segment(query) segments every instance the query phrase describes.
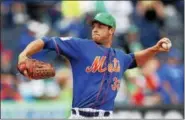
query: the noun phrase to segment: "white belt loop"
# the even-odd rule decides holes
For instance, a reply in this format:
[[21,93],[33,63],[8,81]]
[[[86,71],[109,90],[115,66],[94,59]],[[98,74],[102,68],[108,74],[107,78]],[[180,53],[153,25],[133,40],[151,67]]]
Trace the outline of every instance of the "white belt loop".
[[99,110],[99,117],[103,117],[105,112],[104,110]]
[[80,116],[79,111],[79,109],[78,108],[74,108],[75,112],[76,110],[76,115],[79,116]]

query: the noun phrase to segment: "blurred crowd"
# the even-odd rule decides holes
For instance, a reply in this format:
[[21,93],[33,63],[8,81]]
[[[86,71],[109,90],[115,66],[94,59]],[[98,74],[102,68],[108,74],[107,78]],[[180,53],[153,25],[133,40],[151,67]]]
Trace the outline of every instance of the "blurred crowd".
[[72,75],[70,65],[67,59],[63,56],[50,51],[44,50],[31,57],[44,61],[52,63],[56,68],[57,73],[54,78],[43,80],[31,81],[19,74],[16,68],[18,55],[31,41],[44,36],[61,36],[59,37],[70,36],[84,38],[91,38],[91,27],[89,24],[96,13],[101,12],[109,12],[116,18],[117,26],[114,40],[113,47],[121,49],[127,53],[139,51],[152,46],[162,37],[169,37],[173,45],[173,47],[169,53],[161,53],[149,61],[142,67],[129,70],[124,74],[120,89],[116,99],[116,104],[135,105],[141,106],[165,104],[182,104],[184,100],[184,53],[183,49],[184,39],[184,0],[138,1],[139,0],[122,1],[61,1],[55,0],[49,1],[35,0],[24,2],[16,2],[13,0],[1,0],[1,12],[0,16],[1,22],[0,26],[1,28],[1,88],[1,101],[11,100],[12,101],[24,101],[29,102],[41,100],[60,100],[65,99],[70,100],[72,95],[71,91],[72,87]]

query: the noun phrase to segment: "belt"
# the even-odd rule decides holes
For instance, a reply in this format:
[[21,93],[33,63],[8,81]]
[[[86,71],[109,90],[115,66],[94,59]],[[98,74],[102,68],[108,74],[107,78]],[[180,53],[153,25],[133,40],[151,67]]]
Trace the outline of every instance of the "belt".
[[[79,114],[80,115],[84,117],[99,117],[100,113],[101,112],[96,111],[98,112],[91,112],[87,111],[89,112],[86,111],[78,110]],[[106,117],[108,117],[110,114],[110,112],[106,112],[108,111],[104,112],[103,116]],[[75,109],[74,109],[72,109],[72,114],[75,114],[76,116],[77,112]]]

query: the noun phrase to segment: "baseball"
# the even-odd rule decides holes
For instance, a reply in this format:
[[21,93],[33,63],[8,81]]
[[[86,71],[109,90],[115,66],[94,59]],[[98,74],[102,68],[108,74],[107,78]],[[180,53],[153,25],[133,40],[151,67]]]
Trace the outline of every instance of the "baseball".
[[165,49],[168,49],[168,44],[166,43],[162,43],[162,47]]

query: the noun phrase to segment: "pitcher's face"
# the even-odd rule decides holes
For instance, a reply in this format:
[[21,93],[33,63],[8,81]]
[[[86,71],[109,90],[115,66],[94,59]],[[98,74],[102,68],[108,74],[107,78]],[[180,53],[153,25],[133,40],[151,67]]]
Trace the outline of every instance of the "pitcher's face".
[[96,22],[94,22],[92,26],[92,38],[95,42],[99,44],[104,44],[102,43],[107,42],[108,38],[112,35],[112,31],[110,27],[100,23]]

